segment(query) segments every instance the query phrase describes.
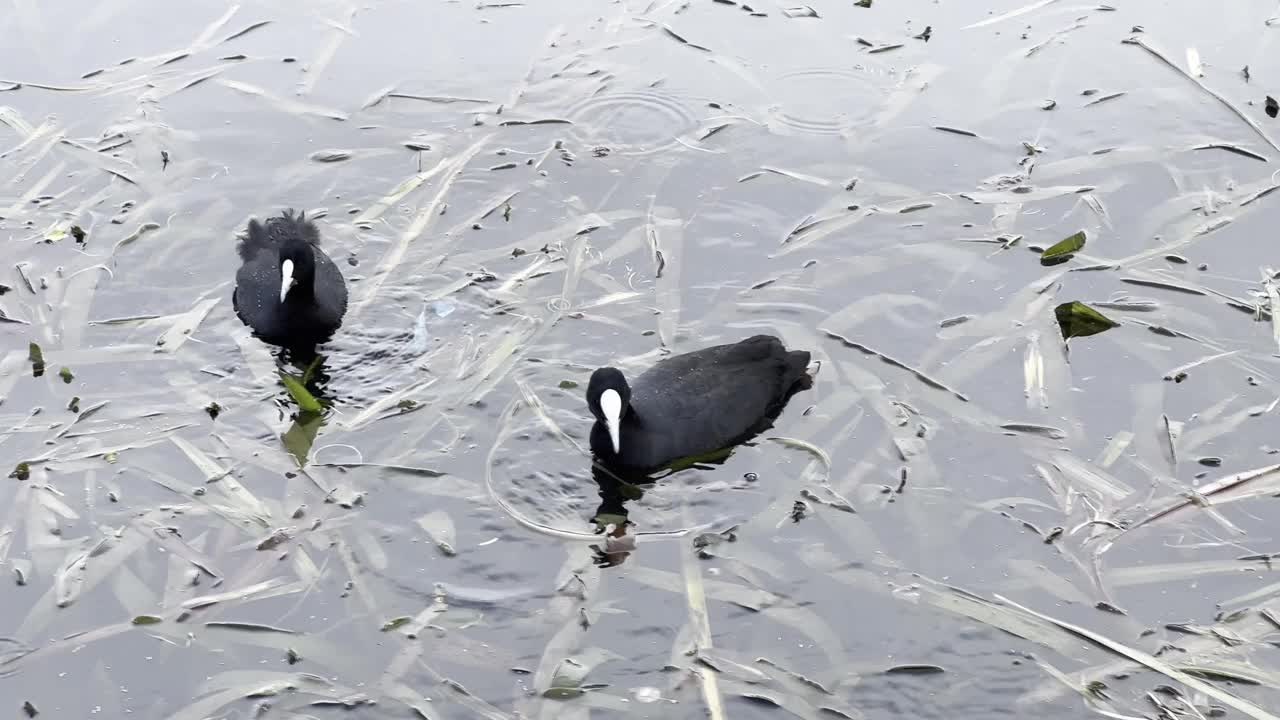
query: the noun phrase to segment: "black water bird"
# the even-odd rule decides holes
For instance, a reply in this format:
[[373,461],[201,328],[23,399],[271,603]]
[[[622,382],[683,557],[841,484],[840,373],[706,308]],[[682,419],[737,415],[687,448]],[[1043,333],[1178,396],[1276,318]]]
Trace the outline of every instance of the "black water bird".
[[629,383],[621,371],[612,367],[602,367],[593,372],[587,390],[587,403],[595,419],[589,443],[596,458],[608,466],[643,471],[657,470],[676,460],[729,448],[770,427],[793,393],[811,386],[809,351],[788,351],[776,336],[757,335],[735,343],[720,345],[665,358]]
[[318,228],[301,213],[285,210],[281,215],[268,218],[264,223],[252,219],[236,248],[243,262],[237,273],[233,304],[238,317],[263,341],[286,348],[305,348],[327,341],[340,326],[347,307],[348,293],[343,275],[337,266],[319,246]]

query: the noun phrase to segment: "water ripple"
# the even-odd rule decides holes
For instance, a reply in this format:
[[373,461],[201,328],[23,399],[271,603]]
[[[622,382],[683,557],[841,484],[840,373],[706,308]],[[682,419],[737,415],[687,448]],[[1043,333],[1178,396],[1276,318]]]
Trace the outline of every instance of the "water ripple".
[[677,144],[677,138],[693,130],[697,124],[697,119],[686,103],[670,95],[650,90],[616,92],[597,95],[580,102],[569,110],[569,116],[574,122],[572,133],[579,142],[592,146],[606,147],[613,153],[631,156],[640,156],[658,153]]
[[860,64],[849,68],[833,67],[801,69],[785,73],[776,77],[770,89],[777,102],[769,108],[770,127],[786,134],[839,135],[868,121],[885,98],[892,79],[887,72],[877,66]]

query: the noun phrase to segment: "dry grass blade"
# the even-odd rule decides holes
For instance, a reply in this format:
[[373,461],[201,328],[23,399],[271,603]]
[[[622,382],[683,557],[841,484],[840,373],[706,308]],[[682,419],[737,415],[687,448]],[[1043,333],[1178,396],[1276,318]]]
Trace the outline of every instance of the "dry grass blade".
[[1206,506],[1213,495],[1236,488],[1245,483],[1273,474],[1280,470],[1280,463],[1261,468],[1231,475],[1200,487],[1193,494],[1189,492],[1187,497],[1174,502],[1132,523],[1124,532],[1130,532],[1160,519],[1189,506]]
[[1040,335],[1038,331],[1033,331],[1028,337],[1023,366],[1024,374],[1024,393],[1029,408],[1039,407],[1048,409],[1049,403],[1045,382],[1045,360],[1040,347]]
[[171,353],[175,352],[183,346],[213,308],[219,302],[220,298],[214,297],[197,302],[190,311],[178,317],[173,326],[156,341],[157,349]]
[[192,43],[191,48],[202,48],[211,43],[215,35],[222,31],[232,18],[239,10],[241,5],[237,3],[230,6],[222,16],[210,23]]
[[350,28],[359,6],[352,5],[347,10],[345,22],[339,23],[331,20],[328,24],[333,29],[328,42],[311,62],[307,73],[297,92],[301,95],[307,95],[311,93],[323,72],[333,60],[345,39],[354,33]]
[[921,585],[921,601],[951,614],[986,625],[1018,637],[1032,641],[1061,653],[1068,655],[1078,647],[1078,643],[1067,638],[1038,622],[1003,605],[959,587],[944,584],[925,577],[926,582]]
[[847,347],[878,358],[887,364],[897,367],[910,373],[925,384],[933,388],[949,393],[961,401],[968,402],[969,398],[964,394],[912,367],[896,359],[886,355],[869,347],[827,329],[818,328],[829,337],[838,341]]
[[289,114],[316,116],[339,121],[344,121],[348,119],[347,113],[329,108],[313,105],[288,98],[284,98],[271,93],[263,88],[248,83],[224,78],[219,78],[216,82],[226,87],[249,95],[263,98],[275,107]]
[[307,673],[268,672],[259,670],[250,672],[242,671],[228,671],[213,677],[205,682],[198,699],[168,716],[169,720],[202,720],[224,714],[226,707],[244,699],[275,698],[296,693],[301,697],[323,698],[319,701],[343,707],[342,698],[358,697],[355,688],[338,685],[318,675]]
[[1200,57],[1199,51],[1194,47],[1189,47],[1186,49],[1187,67],[1188,73],[1192,76],[1197,78],[1202,77],[1204,73],[1203,64]]
[[88,323],[87,317],[92,303],[92,299],[103,276],[111,277],[111,271],[104,265],[95,265],[75,272],[68,279],[61,303],[60,317],[64,348],[72,349],[80,347],[84,330]]
[[[695,560],[692,547],[687,546],[682,549],[682,565],[685,584],[685,595],[690,615],[697,651],[704,651],[713,648],[708,614],[700,567]],[[702,664],[695,664],[694,671],[699,679],[709,718],[713,720],[723,720],[725,716],[723,702],[716,673],[713,669]]]
[[835,184],[824,178],[781,168],[769,166],[761,166],[760,171],[785,177],[791,179],[824,187],[830,187]]
[[680,280],[684,267],[684,223],[669,218],[674,215],[674,211],[664,212],[662,218],[655,217],[655,204],[651,201],[643,230],[648,248],[655,264],[654,283],[657,304],[662,312],[658,319],[658,335],[664,346],[669,347],[673,345],[681,311],[682,287]]
[[[9,116],[6,112],[9,108],[0,107],[0,123],[8,126],[21,136],[22,140],[16,145],[0,153],[0,160],[10,163],[16,167],[22,164],[33,166],[47,157],[66,136],[61,124],[52,119],[47,120],[36,128],[32,128],[19,116]],[[30,207],[23,207],[20,198],[15,200],[8,210],[14,216],[26,215]],[[10,184],[17,185],[17,181],[10,181]]]
[[512,716],[507,714],[491,704],[481,699],[466,689],[462,684],[435,671],[419,658],[418,664],[439,682],[443,690],[449,692],[449,698],[465,708],[472,714],[486,720],[517,720]]
[[1079,683],[1074,681],[1064,672],[1038,658],[1034,658],[1034,662],[1044,671],[1063,685],[1079,694],[1090,709],[1104,716],[1119,720],[1146,720],[1146,718],[1129,715],[1124,715],[1109,709],[1109,705],[1105,706],[1101,699]]
[[1280,720],[1280,716],[1275,715],[1192,675],[1171,666],[1156,657],[1137,649],[1129,647],[1085,628],[1039,613],[996,594],[994,597],[999,601],[1106,649],[1218,700],[1256,720]]
[[169,440],[179,448],[204,475],[204,483],[212,485],[216,492],[233,504],[234,508],[256,519],[264,526],[268,524],[272,514],[266,505],[253,493],[236,479],[229,470],[221,467],[203,452],[181,437],[173,436]]
[[1121,42],[1139,46],[1171,68],[1178,72],[1196,85],[1203,91],[1227,108],[1248,126],[1256,132],[1258,136],[1274,149],[1280,150],[1280,148],[1250,116],[1221,94],[1210,88],[1198,77],[1185,70],[1162,51],[1154,47],[1142,35],[1136,35]]
[[[67,163],[63,162],[48,170],[41,178],[30,184],[25,192],[14,200],[12,204],[4,211],[6,217],[20,216],[25,214],[24,209],[37,202],[37,198],[43,195],[50,184],[58,177],[64,174]],[[52,234],[48,229],[44,235],[49,238]],[[61,229],[65,233],[65,224]]]
[[1160,426],[1157,431],[1158,444],[1171,476],[1176,474],[1177,460],[1177,453],[1175,443],[1175,434],[1174,427],[1167,415],[1162,413]]
[[192,598],[182,603],[183,609],[198,609],[221,603],[242,600],[251,597],[262,599],[301,591],[305,588],[301,582],[290,582],[283,578],[272,578],[243,588]]
[[492,137],[486,134],[447,163],[442,163],[442,168],[445,178],[432,201],[420,211],[411,224],[401,235],[398,241],[387,253],[367,281],[367,290],[349,314],[353,318],[358,316],[376,296],[386,279],[404,259],[410,244],[428,230],[433,219],[438,216],[440,208],[462,169],[483,147]]
[[132,185],[138,185],[138,168],[128,161],[103,154],[72,140],[63,138],[59,142],[59,146],[69,155],[89,166],[94,167],[117,177]]
[[223,38],[219,43],[226,43],[246,35],[256,30],[271,24],[271,20],[264,20],[255,22]]
[[830,456],[826,451],[810,442],[801,439],[778,436],[770,436],[765,439],[772,441],[777,442],[783,446],[803,450],[813,455],[817,461],[823,465],[824,469],[824,475],[829,475],[831,469],[832,463]]
[[1237,350],[1232,350],[1200,358],[1190,362],[1171,369],[1164,374],[1163,379],[1167,381],[1172,381],[1176,380],[1190,370],[1215,360],[1236,355],[1241,351]]
[[54,578],[55,600],[57,607],[64,608],[72,604],[81,595],[85,582],[85,575],[90,555],[90,551],[73,551],[65,562],[55,573]]
[[1039,1],[1015,9],[990,18],[970,24],[961,28],[964,30],[988,26],[1011,19],[1047,6],[1058,0],[1039,0]]
[[534,412],[545,427],[552,432],[563,442],[574,449],[585,458],[589,455],[589,451],[583,447],[572,437],[551,417],[545,404],[530,385],[522,379],[517,377],[515,382],[527,406]]
[[[503,341],[497,344],[477,365],[474,372],[475,382],[467,391],[465,398],[466,403],[477,402],[490,392],[515,365],[519,358],[531,348],[554,326],[554,322],[544,322],[537,320],[524,320],[506,333]],[[562,311],[557,311],[552,318],[558,319]]]
[[442,159],[434,166],[427,170],[418,172],[401,182],[386,195],[371,204],[352,221],[355,225],[366,225],[374,221],[418,187],[452,165]]
[[1114,502],[1121,501],[1133,494],[1134,490],[1114,476],[1107,473],[1093,464],[1070,453],[1062,451],[1054,451],[1049,454],[1048,458],[1054,468],[1060,472],[1073,490],[1086,490],[1105,502],[1109,501]]
[[381,398],[364,409],[353,418],[342,423],[347,430],[355,430],[374,420],[384,412],[388,412],[405,402],[411,400],[412,395],[434,384],[440,378],[430,378],[412,384]]
[[1276,281],[1269,272],[1264,283],[1264,288],[1268,298],[1272,324],[1273,339],[1280,348],[1280,290],[1278,290]]
[[1250,204],[1271,194],[1280,189],[1280,184],[1274,184],[1263,188],[1255,192],[1244,199],[1239,203],[1242,207]]
[[428,537],[445,556],[456,556],[456,531],[454,523],[449,514],[442,510],[437,510],[417,518],[416,522],[426,533]]
[[1091,186],[1044,186],[1034,188],[1026,192],[1002,191],[977,191],[957,193],[958,197],[964,198],[975,204],[1009,204],[1046,201],[1070,195],[1078,195],[1090,192],[1098,188]]
[[104,536],[91,546],[86,542],[81,545],[87,548],[81,552],[76,549],[69,549],[66,561],[61,564],[54,585],[48,589],[38,602],[36,607],[25,617],[15,635],[20,638],[33,637],[55,620],[56,612],[108,579],[113,579],[124,562],[134,553],[146,545],[149,540],[145,534],[131,529],[124,533],[122,537]]
[[213,578],[222,578],[223,574],[217,570],[212,561],[177,534],[167,532],[167,528],[156,521],[147,514],[134,519],[133,524],[139,531],[150,532],[154,535],[154,541],[175,557],[180,559]]
[[1265,156],[1241,146],[1232,143],[1224,142],[1212,142],[1193,146],[1192,150],[1199,150],[1214,149],[1221,150],[1262,162],[1269,162],[1269,159]]

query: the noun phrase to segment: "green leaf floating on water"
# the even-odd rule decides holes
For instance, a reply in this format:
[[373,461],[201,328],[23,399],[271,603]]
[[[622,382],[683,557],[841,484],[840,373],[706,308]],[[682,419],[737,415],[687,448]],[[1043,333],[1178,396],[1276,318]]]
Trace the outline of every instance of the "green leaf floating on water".
[[1077,301],[1060,304],[1055,309],[1055,314],[1064,339],[1094,335],[1118,326],[1118,323],[1106,317],[1088,305]]
[[1081,250],[1086,244],[1086,235],[1085,231],[1080,231],[1056,243],[1048,248],[1041,254],[1040,260],[1043,265],[1052,265],[1067,261],[1077,252]]
[[29,345],[29,360],[32,365],[33,377],[39,378],[45,373],[45,362],[41,348],[37,343],[31,342]]
[[162,622],[162,618],[150,615],[140,615],[133,618],[132,624],[136,626],[141,626],[157,624]]
[[323,407],[311,392],[305,386],[301,380],[285,372],[280,372],[282,382],[302,412],[319,413],[323,412]]
[[382,625],[381,630],[383,632],[388,632],[408,624],[413,619],[408,616],[400,616],[387,621]]

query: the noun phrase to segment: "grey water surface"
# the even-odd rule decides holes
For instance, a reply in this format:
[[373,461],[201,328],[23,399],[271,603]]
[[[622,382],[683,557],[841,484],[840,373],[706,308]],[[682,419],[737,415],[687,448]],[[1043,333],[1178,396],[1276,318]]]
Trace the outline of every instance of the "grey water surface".
[[[0,714],[63,718],[947,718],[1276,718],[1280,712],[1280,505],[1280,280],[1280,123],[1266,108],[1280,92],[1280,8],[1270,0],[1225,3],[917,0],[398,2],[12,1],[0,13],[0,244],[0,655]],[[821,361],[813,389],[796,395],[773,429],[725,459],[674,472],[648,488],[596,484],[587,453],[586,378],[602,363],[636,373],[661,355],[771,331]],[[235,232],[288,206],[313,214],[352,291],[347,321],[310,374],[252,338],[231,309]],[[325,410],[304,413],[280,372],[306,382]]]

